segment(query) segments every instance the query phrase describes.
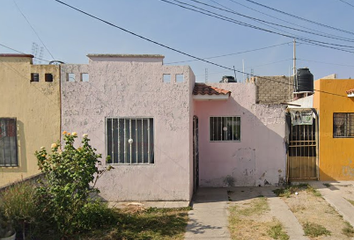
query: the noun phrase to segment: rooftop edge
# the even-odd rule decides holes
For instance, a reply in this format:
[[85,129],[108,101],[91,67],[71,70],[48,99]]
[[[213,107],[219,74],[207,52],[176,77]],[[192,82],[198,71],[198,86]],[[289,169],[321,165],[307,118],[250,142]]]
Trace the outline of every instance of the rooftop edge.
[[86,56],[90,58],[93,57],[97,57],[114,58],[164,58],[165,56],[157,54],[87,54]]

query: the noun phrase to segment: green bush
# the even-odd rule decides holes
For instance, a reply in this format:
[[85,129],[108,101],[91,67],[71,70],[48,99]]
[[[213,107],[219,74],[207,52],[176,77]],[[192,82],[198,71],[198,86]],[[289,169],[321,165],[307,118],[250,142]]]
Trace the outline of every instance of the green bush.
[[24,232],[26,227],[35,222],[36,216],[38,214],[35,195],[36,192],[33,184],[28,182],[20,182],[22,183],[17,183],[1,192],[0,197],[0,207],[3,217],[13,222],[13,226],[16,230],[17,233]]
[[99,201],[93,201],[85,204],[82,208],[77,217],[77,224],[76,228],[81,230],[79,231],[87,231],[94,230],[100,228],[104,228],[108,226],[110,226],[114,223],[116,219],[113,210],[108,208],[107,204]]
[[[51,151],[49,154],[44,147],[35,152],[38,162],[38,166],[44,174],[45,181],[38,189],[39,206],[48,222],[55,224],[55,230],[59,232],[63,237],[67,237],[83,230],[93,228],[95,223],[95,219],[100,218],[97,214],[101,214],[100,210],[104,210],[103,205],[91,201],[90,197],[90,193],[99,191],[92,186],[98,178],[107,169],[99,170],[98,166],[102,164],[99,160],[102,155],[95,153],[96,149],[92,148],[89,143],[90,140],[86,134],[83,135],[82,146],[75,148],[74,143],[77,136],[75,132],[71,134],[63,131],[64,137],[64,141],[63,150],[59,142],[51,144]],[[88,217],[89,213],[95,214]]]

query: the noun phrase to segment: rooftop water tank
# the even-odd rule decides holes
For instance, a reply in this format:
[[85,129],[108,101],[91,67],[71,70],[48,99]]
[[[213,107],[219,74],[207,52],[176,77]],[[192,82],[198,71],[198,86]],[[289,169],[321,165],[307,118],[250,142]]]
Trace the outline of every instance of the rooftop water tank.
[[313,75],[308,68],[300,68],[297,70],[296,83],[296,92],[313,92],[314,90],[314,77]]
[[223,76],[221,81],[219,82],[222,83],[236,83],[237,82],[233,76]]

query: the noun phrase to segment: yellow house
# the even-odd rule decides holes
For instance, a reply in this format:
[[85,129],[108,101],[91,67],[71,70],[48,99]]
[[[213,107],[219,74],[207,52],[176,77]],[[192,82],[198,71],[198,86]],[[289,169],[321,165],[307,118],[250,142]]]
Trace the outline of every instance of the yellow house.
[[52,142],[56,142],[60,137],[60,71],[58,65],[33,65],[32,60],[34,56],[25,54],[0,54],[0,162],[0,187],[6,185],[15,181],[31,177],[39,173],[37,162],[34,152],[44,145],[49,150]]
[[315,82],[314,107],[317,109],[319,117],[319,176],[321,181],[346,180],[354,180],[354,94],[349,90],[354,88],[354,79],[320,79]]

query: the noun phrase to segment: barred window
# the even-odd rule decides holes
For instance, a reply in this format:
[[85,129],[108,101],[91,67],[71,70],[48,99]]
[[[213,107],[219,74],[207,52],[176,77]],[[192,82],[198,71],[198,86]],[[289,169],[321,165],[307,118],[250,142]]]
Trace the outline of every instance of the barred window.
[[210,117],[210,141],[240,141],[241,121],[240,117],[232,116],[234,117]]
[[336,138],[350,138],[354,137],[354,113],[334,113],[333,116],[333,137]]
[[0,118],[0,166],[7,167],[9,167],[18,166],[17,153],[17,131],[16,119],[14,118]]
[[108,163],[115,164],[154,164],[154,134],[153,118],[106,118],[107,144],[107,155],[109,155]]

